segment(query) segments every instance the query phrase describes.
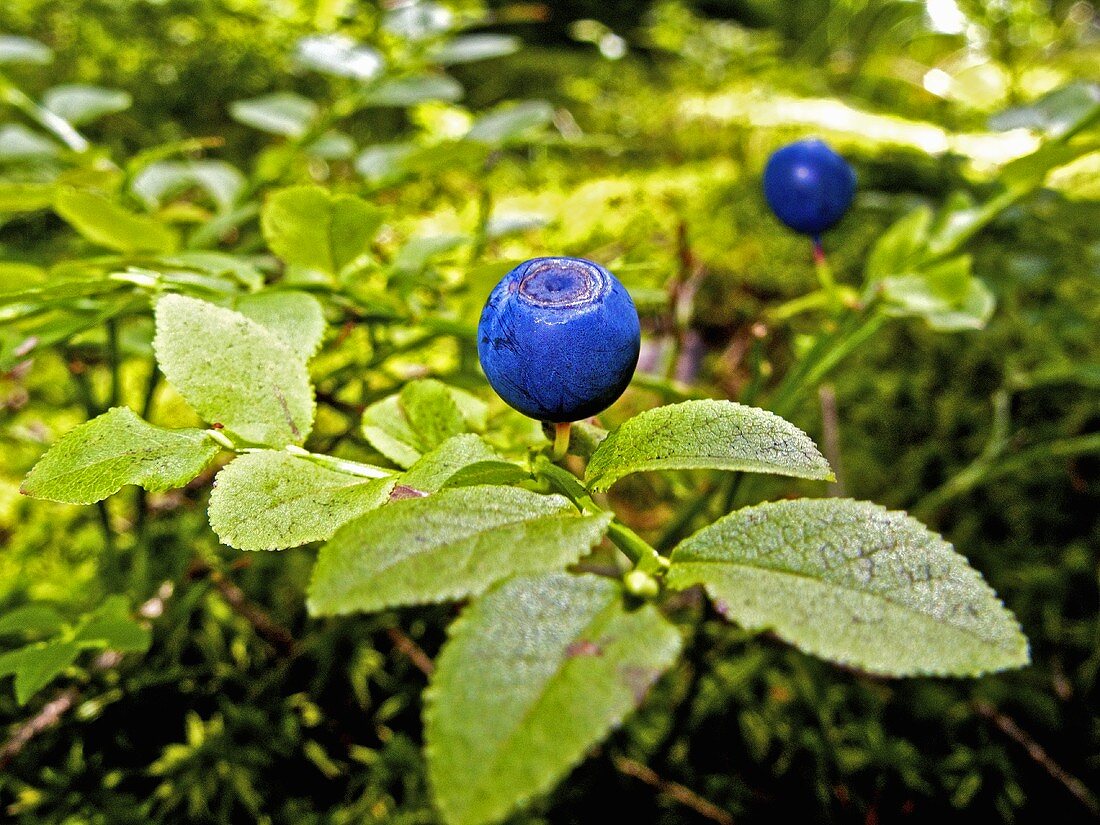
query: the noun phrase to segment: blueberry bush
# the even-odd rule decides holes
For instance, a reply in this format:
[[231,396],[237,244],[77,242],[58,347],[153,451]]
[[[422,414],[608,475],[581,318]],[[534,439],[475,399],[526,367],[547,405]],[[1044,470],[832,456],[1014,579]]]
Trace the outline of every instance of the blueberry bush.
[[[20,0],[0,13],[0,424],[6,460],[0,490],[0,678],[7,739],[0,746],[0,804],[15,822],[442,822],[448,825],[590,821],[611,805],[641,822],[728,822],[786,816],[868,821],[965,813],[1014,821],[1059,806],[1070,817],[1096,816],[1097,522],[1098,191],[1100,98],[1095,11],[1027,3],[999,17],[967,4],[866,3],[654,4],[602,12],[583,4],[118,2]],[[793,22],[821,19],[802,41]]]

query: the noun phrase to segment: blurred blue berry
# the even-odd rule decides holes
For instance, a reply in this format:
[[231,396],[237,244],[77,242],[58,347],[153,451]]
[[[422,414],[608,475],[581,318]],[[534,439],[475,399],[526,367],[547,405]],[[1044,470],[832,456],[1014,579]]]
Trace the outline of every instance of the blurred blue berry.
[[773,211],[780,220],[795,231],[816,237],[836,224],[850,207],[856,188],[855,173],[847,162],[822,141],[814,139],[795,142],[783,147],[772,154],[765,169],[763,181],[766,200]]
[[478,354],[483,369],[492,387],[509,405],[533,419],[558,423],[582,420],[603,411],[621,396],[633,376],[640,350],[640,323],[633,301],[621,283],[603,267],[581,258],[548,257],[528,260],[510,271],[491,292],[481,315],[478,330]]

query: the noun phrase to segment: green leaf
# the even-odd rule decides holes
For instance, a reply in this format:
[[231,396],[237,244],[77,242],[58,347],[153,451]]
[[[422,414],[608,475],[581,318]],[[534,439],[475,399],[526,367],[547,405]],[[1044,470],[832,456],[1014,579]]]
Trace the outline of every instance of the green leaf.
[[304,292],[267,290],[259,293],[243,296],[236,301],[236,310],[265,327],[283,342],[302,359],[307,361],[317,352],[324,334],[325,320],[320,302],[310,294]]
[[888,277],[881,280],[882,292],[889,313],[898,316],[923,318],[934,330],[949,331],[984,328],[995,308],[995,298],[980,280],[971,275],[971,256],[963,255],[936,264],[916,274]]
[[399,395],[390,396],[369,406],[363,415],[363,433],[373,446],[392,461],[402,467],[411,467],[426,452],[438,446],[452,436],[471,430],[483,430],[486,424],[487,406],[474,396],[461,390],[446,386],[433,378],[408,383]]
[[766,473],[804,478],[832,480],[833,476],[827,462],[807,435],[792,424],[767,411],[733,402],[716,400],[696,400],[651,409],[631,418],[608,436],[593,453],[586,472],[586,483],[591,489],[606,490],[619,479],[635,471],[706,468]]
[[[445,486],[457,486],[447,484],[457,473],[471,465],[482,463],[501,463],[499,456],[475,434],[459,434],[446,440],[418,460],[401,478],[401,484],[422,492],[435,492]],[[460,486],[468,486],[480,482],[472,481]]]
[[209,514],[210,525],[223,543],[238,549],[250,551],[283,549],[330,538],[341,525],[385,503],[396,478],[367,479],[330,469],[308,458],[281,451],[261,450],[241,455],[220,471],[210,497]]
[[0,213],[14,213],[36,211],[51,207],[53,203],[56,189],[52,184],[0,182]]
[[373,49],[359,44],[349,37],[339,34],[325,34],[305,37],[299,40],[296,46],[296,58],[300,65],[323,73],[365,81],[374,77],[382,70],[383,62],[380,54]]
[[168,381],[205,420],[222,424],[226,430],[249,442],[279,447],[303,442],[312,429],[314,409],[313,392],[304,360],[267,328],[239,313],[200,300],[170,294],[157,302],[154,348],[158,362]]
[[55,211],[78,232],[88,240],[98,245],[122,252],[169,252],[175,249],[178,243],[178,238],[173,230],[151,217],[137,214],[129,211],[99,194],[71,189],[63,189],[57,194],[54,204]]
[[55,634],[63,628],[66,623],[63,617],[53,608],[44,604],[28,604],[10,611],[0,617],[0,635],[19,634],[50,635]]
[[86,616],[77,629],[74,640],[83,646],[101,647],[120,652],[146,652],[151,644],[151,631],[131,617],[129,604],[124,596],[114,595],[108,597],[96,610]]
[[329,130],[310,143],[305,147],[305,151],[314,156],[330,160],[345,160],[350,158],[355,154],[357,146],[354,140],[345,133],[335,130]]
[[412,238],[400,249],[393,262],[392,267],[396,272],[415,273],[421,272],[429,261],[433,258],[451,251],[459,247],[468,241],[468,236],[462,235],[438,235]]
[[495,146],[505,145],[517,142],[550,123],[554,113],[552,106],[545,101],[535,100],[501,106],[475,120],[466,136],[468,140]]
[[435,379],[426,379],[408,383],[402,390],[399,397],[401,407],[411,429],[418,436],[418,446],[424,449],[432,449],[451,437],[465,431],[466,427],[462,414],[448,387]]
[[59,154],[59,147],[56,143],[18,123],[0,126],[0,161],[30,161],[53,157]]
[[463,96],[463,87],[455,79],[443,74],[427,74],[391,79],[381,84],[371,92],[368,98],[369,103],[374,106],[405,107],[428,101],[456,102]]
[[1023,128],[1042,132],[1049,137],[1057,137],[1095,115],[1100,105],[1100,91],[1094,83],[1083,81],[1076,81],[1053,90],[1025,106],[1008,109],[990,118],[990,128],[1000,131]]
[[21,491],[33,497],[74,504],[90,504],[108,497],[129,484],[139,485],[151,492],[161,492],[182,486],[197,476],[218,453],[219,447],[202,429],[165,429],[147,423],[126,407],[116,407],[70,431],[43,456],[24,480]]
[[135,176],[131,184],[131,189],[149,208],[157,208],[173,197],[177,196],[190,189],[197,188],[207,193],[219,210],[226,211],[233,207],[246,182],[242,173],[229,163],[213,160],[197,160],[193,161],[159,161],[148,165]]
[[732,513],[688,538],[674,550],[667,583],[676,589],[703,584],[721,614],[750,630],[772,630],[781,638],[808,653],[874,673],[896,676],[924,674],[968,676],[1025,665],[1029,660],[1027,642],[1016,621],[977,572],[947,542],[904,513],[890,512],[875,504],[838,499],[805,499],[762,504]]
[[73,125],[82,125],[96,120],[106,115],[123,111],[131,107],[132,97],[125,91],[84,84],[66,84],[53,87],[45,92],[42,100],[44,107]]
[[643,701],[650,686],[675,662],[682,644],[677,630],[650,604],[628,610],[619,583],[606,578],[553,573],[509,579],[469,606],[451,628],[425,697],[424,723],[429,776],[442,817],[450,825],[486,825],[500,820],[530,799],[546,792]]
[[479,485],[510,485],[531,479],[531,473],[518,465],[504,460],[495,459],[475,461],[459,469],[448,477],[441,488],[461,487]]
[[313,186],[296,186],[277,191],[267,199],[261,214],[261,224],[264,235],[272,251],[287,263],[335,276],[369,261],[372,241],[382,222],[382,212],[362,199],[349,195],[333,195],[324,189]]
[[520,47],[521,43],[518,38],[505,35],[487,33],[458,36],[441,44],[432,54],[435,61],[443,65],[461,64],[489,59],[514,54]]
[[416,154],[417,146],[409,143],[394,143],[390,144],[380,144],[368,147],[359,154],[354,163],[356,171],[368,182],[377,185],[398,180],[408,172],[405,164]]
[[295,93],[280,92],[231,103],[229,110],[231,117],[238,122],[267,133],[295,138],[302,137],[307,131],[318,113],[317,105],[312,101]]
[[23,705],[35,694],[59,675],[74,662],[81,650],[79,644],[73,641],[52,640],[48,642],[31,645],[0,655],[0,677],[13,674],[16,701]]
[[926,246],[933,216],[931,209],[926,206],[920,206],[908,213],[893,224],[877,241],[869,254],[865,270],[865,277],[868,282],[876,282],[888,276],[900,275],[911,271],[917,262],[917,255]]
[[49,64],[53,59],[53,53],[50,48],[38,41],[25,37],[10,35],[2,35],[0,39],[0,65],[20,63],[43,65]]
[[562,496],[544,496],[517,488],[480,486],[447,490],[425,497],[399,500],[344,525],[321,549],[309,589],[309,610],[316,615],[375,611],[390,607],[455,600],[479,594],[495,582],[512,574],[560,569],[576,561],[602,539],[612,514],[582,515]]
[[260,289],[264,284],[264,275],[252,262],[244,258],[224,253],[209,251],[185,251],[173,255],[157,258],[157,264],[162,267],[179,268],[190,270],[214,276],[231,276],[243,286],[250,290]]
[[398,6],[385,14],[383,21],[383,28],[405,40],[419,41],[438,36],[450,30],[454,24],[454,12],[439,3],[427,2],[418,2]]

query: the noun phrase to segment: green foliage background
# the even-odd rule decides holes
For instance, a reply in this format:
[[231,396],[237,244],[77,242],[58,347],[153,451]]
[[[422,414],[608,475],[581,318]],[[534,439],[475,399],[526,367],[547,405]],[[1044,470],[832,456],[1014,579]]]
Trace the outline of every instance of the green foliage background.
[[[701,822],[697,814],[615,768],[623,758],[638,760],[748,822],[783,817],[866,821],[968,816],[1027,821],[1055,810],[1083,820],[1090,811],[996,722],[1007,714],[1085,787],[1100,788],[1100,594],[1100,462],[1093,452],[1061,456],[1053,446],[1096,432],[1100,423],[1100,155],[1095,152],[1052,176],[1043,190],[1007,212],[969,246],[998,306],[986,329],[942,334],[913,319],[895,322],[834,375],[841,476],[850,495],[913,511],[962,550],[1016,613],[1032,643],[1033,667],[971,683],[942,679],[882,681],[839,670],[708,616],[687,646],[687,661],[658,684],[646,705],[561,787],[515,822],[584,822],[610,804],[625,821]],[[293,160],[285,180],[361,188],[391,212],[391,251],[409,237],[470,231],[488,197],[495,215],[541,216],[537,228],[486,240],[481,279],[500,276],[500,263],[547,253],[579,254],[609,263],[640,296],[661,290],[689,258],[702,271],[692,324],[708,345],[699,382],[737,399],[751,379],[736,350],[751,343],[753,324],[768,318],[764,374],[783,375],[814,326],[800,317],[772,324],[768,312],[815,287],[805,241],[782,230],[763,205],[758,176],[771,149],[806,132],[825,135],[858,166],[862,190],[854,211],[827,240],[839,281],[856,286],[867,250],[888,225],[917,203],[937,205],[958,189],[982,196],[994,188],[1012,136],[991,131],[990,118],[1072,80],[1100,80],[1100,23],[1088,3],[965,3],[967,36],[932,31],[920,2],[736,2],[519,6],[494,2],[495,29],[525,37],[518,54],[455,68],[473,112],[509,99],[546,98],[556,107],[555,140],[503,154],[484,178],[443,162],[400,186],[363,186],[349,160]],[[65,685],[81,687],[75,711],[24,748],[0,776],[0,809],[17,822],[436,822],[419,748],[422,677],[387,630],[399,626],[432,655],[454,610],[445,606],[331,620],[308,620],[302,601],[315,550],[246,555],[219,545],[206,523],[206,490],[196,487],[154,498],[139,540],[127,528],[129,498],[105,511],[122,533],[113,571],[96,510],[22,499],[18,483],[47,446],[86,417],[72,373],[86,371],[93,392],[106,387],[101,330],[92,330],[59,351],[37,353],[32,370],[0,376],[0,609],[46,600],[72,621],[99,606],[120,574],[133,605],[159,598],[151,651],[104,670],[83,660],[25,708],[0,689],[0,717],[11,726],[28,718]],[[293,0],[10,0],[0,8],[0,32],[35,37],[55,50],[51,66],[11,66],[10,77],[33,97],[62,81],[95,83],[129,92],[134,105],[84,130],[117,157],[188,137],[215,137],[209,153],[247,170],[273,150],[270,138],[229,118],[230,102],[286,89],[321,100],[332,82],[296,68],[290,56],[298,37],[337,26],[356,35],[372,31],[381,11],[370,3]],[[0,221],[0,261],[48,264],[81,244],[57,217],[37,212]],[[359,147],[446,128],[452,109],[431,103],[412,110],[372,108],[343,126]],[[616,503],[644,530],[658,531],[678,490],[633,477],[615,488]],[[143,342],[123,340],[123,394],[138,398],[146,381]],[[238,592],[293,635],[294,645],[231,607]],[[467,270],[468,249],[427,265],[442,280]],[[791,417],[821,442],[821,408],[809,403]],[[656,400],[638,390],[607,416],[611,423]],[[335,438],[343,428],[338,403],[318,420],[321,437]],[[417,363],[399,363],[389,376],[396,384],[416,374]],[[165,394],[159,415],[179,418],[179,400]],[[442,343],[433,358],[447,363],[458,356]],[[0,109],[0,123],[19,120],[13,109]]]

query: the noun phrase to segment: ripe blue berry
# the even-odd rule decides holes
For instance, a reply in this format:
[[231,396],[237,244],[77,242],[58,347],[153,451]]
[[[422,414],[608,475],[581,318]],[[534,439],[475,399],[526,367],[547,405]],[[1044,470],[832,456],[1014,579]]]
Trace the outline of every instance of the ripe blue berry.
[[492,291],[483,310],[478,327],[478,359],[490,383],[503,400],[523,414],[542,421],[560,423],[580,420],[597,414],[612,404],[627,388],[637,364],[640,346],[640,324],[633,301],[621,283],[603,267],[586,260],[564,257],[531,258],[510,271]]
[[845,160],[822,141],[814,139],[796,142],[783,147],[772,154],[765,169],[763,181],[765,196],[770,207],[780,220],[795,231],[816,237],[836,224],[850,207],[855,192],[856,178],[853,170]]

